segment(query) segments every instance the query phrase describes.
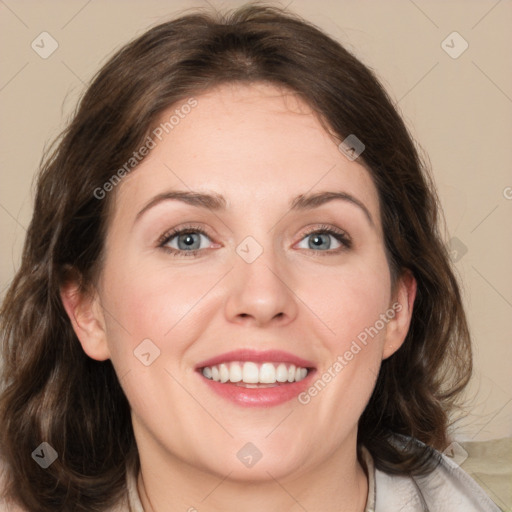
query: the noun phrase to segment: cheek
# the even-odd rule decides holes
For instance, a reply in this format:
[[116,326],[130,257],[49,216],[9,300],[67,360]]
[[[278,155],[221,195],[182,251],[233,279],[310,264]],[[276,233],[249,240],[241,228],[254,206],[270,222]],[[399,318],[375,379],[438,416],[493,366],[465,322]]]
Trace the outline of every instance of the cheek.
[[219,279],[216,275],[206,275],[178,269],[171,270],[154,263],[145,265],[138,261],[135,266],[126,261],[109,268],[103,284],[107,314],[107,339],[114,367],[133,410],[142,418],[149,418],[162,413],[162,403],[164,399],[179,405],[184,400],[182,389],[169,375],[178,375],[181,370],[192,371],[186,365],[191,362],[185,358],[186,351],[204,332],[213,314],[219,308],[210,307],[208,300],[200,300]]
[[[386,260],[383,256],[367,261],[361,260],[317,276],[302,286],[302,296],[305,302],[321,321],[322,331],[326,333],[322,337],[324,348],[328,348],[331,353],[343,353],[358,336],[364,339],[364,333],[376,323],[389,308],[390,294],[390,275]],[[379,331],[385,331],[380,321],[377,326]]]
[[321,336],[317,337],[316,352],[322,355],[320,367],[310,386],[299,398],[299,402],[312,411],[319,424],[329,424],[338,432],[345,432],[355,427],[373,391],[382,357],[382,348],[385,338],[387,323],[382,320],[382,314],[390,321],[394,316],[394,311],[390,309],[390,277],[387,262],[383,256],[358,261],[332,272],[327,276],[319,276],[315,284],[323,284],[323,294],[317,286],[311,285],[305,292],[315,312],[332,331],[324,329]]
[[161,351],[161,361],[171,357],[175,360],[178,355],[198,336],[203,325],[207,324],[210,318],[209,301],[202,299],[218,280],[218,276],[205,272],[196,272],[186,267],[170,269],[161,263],[138,261],[135,265],[126,260],[106,269],[103,283],[105,308],[111,314],[107,314],[108,334],[108,341],[113,357],[129,357],[143,340],[150,339]]

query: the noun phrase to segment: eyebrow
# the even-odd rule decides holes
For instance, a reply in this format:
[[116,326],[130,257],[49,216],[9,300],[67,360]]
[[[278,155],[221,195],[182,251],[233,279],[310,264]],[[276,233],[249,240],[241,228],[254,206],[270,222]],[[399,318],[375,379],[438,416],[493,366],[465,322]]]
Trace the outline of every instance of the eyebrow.
[[333,200],[340,200],[345,201],[358,207],[365,215],[367,219],[372,226],[375,226],[374,221],[368,209],[363,202],[346,192],[340,192],[324,191],[312,194],[302,194],[293,199],[290,204],[290,209],[296,211],[316,208],[325,204]]
[[[227,207],[227,202],[223,195],[212,193],[204,193],[193,191],[185,191],[173,190],[158,195],[151,199],[136,215],[135,222],[146,212],[161,202],[171,200],[177,200],[190,205],[215,211],[225,210]],[[289,204],[289,209],[293,211],[299,211],[313,209],[321,206],[333,200],[340,200],[345,201],[358,207],[365,215],[371,225],[375,226],[374,220],[366,206],[357,198],[346,192],[323,191],[311,194],[302,194],[292,199]]]

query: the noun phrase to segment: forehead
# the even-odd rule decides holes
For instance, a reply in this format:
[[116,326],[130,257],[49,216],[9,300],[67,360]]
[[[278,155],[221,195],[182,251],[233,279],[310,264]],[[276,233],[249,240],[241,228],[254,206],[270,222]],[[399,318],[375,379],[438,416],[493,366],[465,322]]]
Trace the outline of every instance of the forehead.
[[246,208],[253,204],[266,208],[283,206],[298,194],[323,190],[342,190],[355,196],[366,204],[374,219],[379,220],[378,195],[368,170],[359,163],[346,158],[331,135],[327,133],[311,108],[292,92],[271,85],[258,83],[250,85],[236,84],[225,84],[195,97],[195,107],[181,110],[187,99],[172,106],[163,113],[160,120],[161,141],[153,135],[154,145],[149,154],[122,182],[116,195],[116,212],[137,208],[153,196],[172,189],[216,192],[226,197],[228,208]]

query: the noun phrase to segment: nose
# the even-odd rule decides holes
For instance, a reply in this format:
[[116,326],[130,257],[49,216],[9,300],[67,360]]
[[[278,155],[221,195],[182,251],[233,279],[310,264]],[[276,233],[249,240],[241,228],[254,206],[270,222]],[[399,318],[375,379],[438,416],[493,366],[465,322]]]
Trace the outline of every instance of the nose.
[[297,297],[293,291],[294,285],[292,274],[286,267],[284,261],[278,259],[272,250],[265,248],[262,254],[250,263],[235,254],[235,264],[233,270],[229,273],[228,296],[225,307],[225,313],[228,320],[235,323],[253,324],[255,326],[262,326],[274,323],[282,326],[294,320],[298,310]]

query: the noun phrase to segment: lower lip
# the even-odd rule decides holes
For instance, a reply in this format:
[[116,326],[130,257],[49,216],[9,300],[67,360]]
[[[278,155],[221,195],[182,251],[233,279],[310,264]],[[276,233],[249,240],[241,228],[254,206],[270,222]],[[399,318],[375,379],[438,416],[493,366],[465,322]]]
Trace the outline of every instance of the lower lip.
[[243,387],[233,383],[221,383],[204,377],[200,371],[198,372],[201,379],[216,393],[240,406],[253,407],[270,407],[279,405],[293,399],[306,390],[310,383],[315,371],[313,368],[304,379],[298,382],[278,384],[274,387],[250,388]]

